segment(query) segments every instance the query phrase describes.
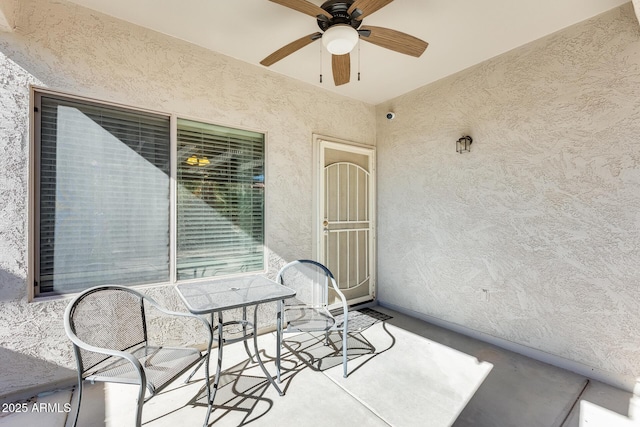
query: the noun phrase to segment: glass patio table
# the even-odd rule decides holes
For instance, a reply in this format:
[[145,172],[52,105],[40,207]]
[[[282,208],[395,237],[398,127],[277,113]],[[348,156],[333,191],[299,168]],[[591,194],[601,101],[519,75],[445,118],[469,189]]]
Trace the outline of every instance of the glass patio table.
[[[191,313],[201,315],[210,315],[209,325],[213,334],[217,329],[218,355],[218,362],[212,392],[210,387],[209,370],[209,361],[212,348],[210,343],[204,360],[208,393],[208,408],[204,426],[208,425],[209,418],[213,408],[213,403],[218,387],[220,377],[224,344],[243,341],[248,355],[253,360],[247,344],[248,339],[253,338],[255,354],[258,363],[268,380],[278,392],[280,396],[284,394],[264,366],[259,354],[257,339],[257,320],[258,306],[265,303],[279,301],[294,297],[297,292],[262,276],[252,275],[239,277],[178,284],[175,289]],[[242,326],[242,337],[228,339],[224,337],[224,327],[233,324]],[[243,316],[242,320],[223,321],[223,311],[242,308]],[[282,317],[281,308],[282,304],[278,304],[276,319],[278,331],[281,327]],[[248,306],[254,306],[253,323],[246,321]],[[280,334],[276,333],[277,349],[280,350]],[[247,333],[247,326],[252,326],[252,331]],[[278,350],[275,357],[279,358]],[[217,321],[214,319],[217,312]]]

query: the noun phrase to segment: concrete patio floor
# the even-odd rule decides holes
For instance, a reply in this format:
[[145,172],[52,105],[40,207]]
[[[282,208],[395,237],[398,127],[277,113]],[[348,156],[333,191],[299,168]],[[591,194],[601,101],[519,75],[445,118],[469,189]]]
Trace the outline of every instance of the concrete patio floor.
[[[281,396],[269,385],[257,365],[250,362],[241,343],[225,346],[223,376],[209,424],[222,427],[247,425],[266,426],[412,426],[549,427],[638,426],[628,417],[632,394],[561,369],[424,322],[382,307],[373,307],[375,311],[362,316],[364,330],[349,337],[349,377],[343,379],[338,337],[327,347],[320,336],[303,334],[286,337],[288,343],[283,355],[283,380],[281,385],[286,394]],[[188,385],[179,380],[144,405],[143,425],[148,427],[201,426],[206,412],[203,368]],[[95,383],[86,385],[78,425],[84,427],[120,427],[133,425],[137,387],[132,386]],[[76,404],[72,389],[42,394],[25,402],[30,410],[25,413],[0,413],[0,426],[41,427],[64,427],[68,420],[64,404]],[[259,337],[261,355],[269,372],[274,374],[275,336],[270,333]]]

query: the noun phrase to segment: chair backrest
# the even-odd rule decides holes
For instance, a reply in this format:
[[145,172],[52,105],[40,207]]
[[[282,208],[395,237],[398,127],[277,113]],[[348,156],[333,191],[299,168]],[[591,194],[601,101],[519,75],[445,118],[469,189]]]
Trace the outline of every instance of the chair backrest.
[[[143,295],[131,289],[118,286],[99,286],[84,291],[71,302],[65,313],[65,324],[68,335],[73,334],[82,342],[92,346],[115,350],[124,351],[147,341],[147,334]],[[79,370],[83,373],[108,358],[106,355],[85,350],[74,343],[76,354],[78,358]]]
[[[302,259],[294,261],[289,263],[282,268],[278,274],[277,281],[282,284],[295,290],[296,294],[295,300],[300,301],[309,306],[316,308],[328,307],[329,298],[329,287],[337,288],[334,277],[327,267],[315,261]],[[288,299],[285,303],[290,302]]]

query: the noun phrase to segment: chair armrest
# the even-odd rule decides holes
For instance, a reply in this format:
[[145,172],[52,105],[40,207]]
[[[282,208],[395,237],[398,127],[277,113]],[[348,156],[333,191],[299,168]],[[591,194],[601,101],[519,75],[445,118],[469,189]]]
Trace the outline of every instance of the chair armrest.
[[347,301],[345,296],[339,288],[336,281],[332,278],[331,280],[332,286],[334,290],[340,298],[346,310],[347,305]]
[[348,306],[346,298],[339,288],[334,278],[332,276],[331,280],[332,286],[337,295],[340,297],[342,304],[343,308],[344,324],[344,331],[346,332],[348,329]]
[[143,296],[144,299],[149,302],[152,306],[160,311],[165,314],[169,315],[196,319],[202,322],[206,325],[208,325],[208,322],[197,315],[191,313],[183,312],[178,312],[169,310],[165,308],[159,304],[153,299],[147,296]]
[[209,336],[208,344],[213,342],[213,335],[212,331],[211,326],[208,321],[197,315],[191,313],[181,312],[172,311],[165,308],[161,305],[156,302],[153,298],[143,295],[143,299],[147,301],[153,307],[164,314],[178,317],[189,318],[194,319],[202,323],[207,331]]

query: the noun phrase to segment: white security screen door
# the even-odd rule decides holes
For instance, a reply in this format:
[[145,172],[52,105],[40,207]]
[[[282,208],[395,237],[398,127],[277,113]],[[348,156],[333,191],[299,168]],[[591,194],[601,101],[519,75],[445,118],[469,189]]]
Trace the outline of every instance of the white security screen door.
[[375,162],[374,149],[370,147],[351,145],[334,141],[328,141],[318,137],[316,141],[317,163],[317,183],[316,258],[330,269],[334,275],[339,286],[351,304],[373,300],[375,296],[375,281],[374,250],[375,246],[374,201],[374,168]]

